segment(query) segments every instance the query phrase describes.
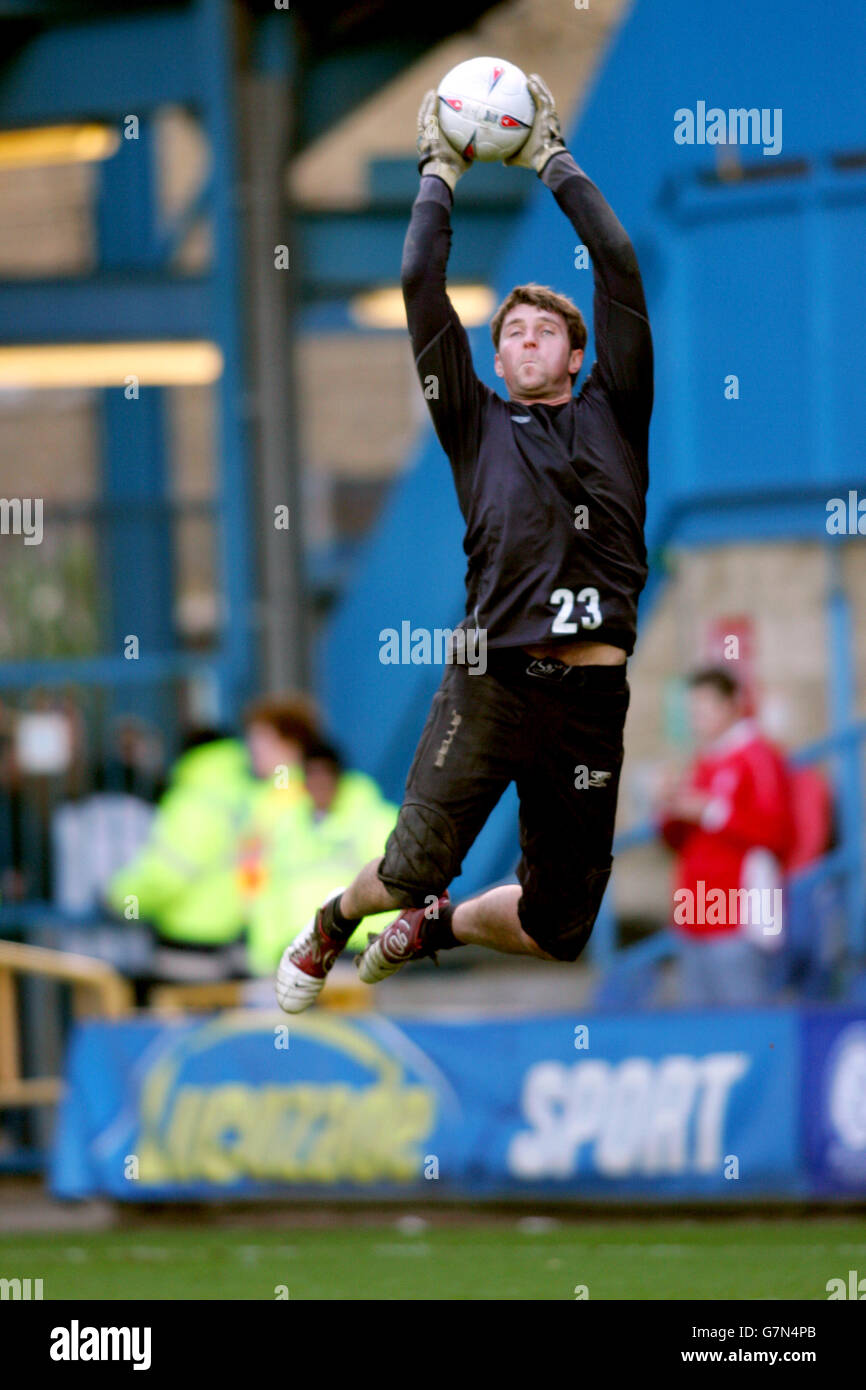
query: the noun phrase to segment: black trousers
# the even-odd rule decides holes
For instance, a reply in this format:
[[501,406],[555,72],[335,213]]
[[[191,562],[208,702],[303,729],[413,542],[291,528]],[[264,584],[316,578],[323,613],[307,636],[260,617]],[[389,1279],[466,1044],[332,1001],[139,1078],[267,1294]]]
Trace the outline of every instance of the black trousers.
[[402,807],[378,871],[383,884],[421,906],[432,892],[440,895],[461,869],[463,859],[509,783],[515,781],[519,799],[521,856],[516,874],[523,890],[518,909],[522,928],[551,956],[574,961],[588,941],[611,870],[611,850],[623,752],[623,729],[630,698],[625,665],[567,667],[557,661],[535,659],[521,648],[489,650],[484,674],[464,664],[447,665],[427,718],[407,779]]

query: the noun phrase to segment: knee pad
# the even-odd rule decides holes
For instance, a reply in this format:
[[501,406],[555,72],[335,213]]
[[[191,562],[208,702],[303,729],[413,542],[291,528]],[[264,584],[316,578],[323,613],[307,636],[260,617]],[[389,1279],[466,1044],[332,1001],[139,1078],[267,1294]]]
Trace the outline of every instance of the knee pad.
[[386,843],[384,856],[378,870],[379,879],[390,889],[411,895],[410,906],[424,906],[431,892],[440,897],[460,869],[459,854],[455,829],[451,819],[436,807],[426,803],[408,802],[401,807],[397,822]]
[[604,868],[587,873],[582,892],[576,893],[572,901],[564,900],[561,893],[552,898],[528,897],[525,892],[519,901],[518,914],[522,928],[541,948],[556,959],[566,962],[574,962],[580,956],[590,937],[612,869],[612,862]]

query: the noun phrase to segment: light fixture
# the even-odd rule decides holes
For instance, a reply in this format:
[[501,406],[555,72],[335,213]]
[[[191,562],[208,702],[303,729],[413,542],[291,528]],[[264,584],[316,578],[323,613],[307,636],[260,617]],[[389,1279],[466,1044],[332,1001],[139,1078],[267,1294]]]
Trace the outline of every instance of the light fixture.
[[119,131],[109,126],[93,123],[81,123],[0,131],[0,169],[76,163],[91,163],[107,159],[115,153],[120,143]]
[[206,340],[174,341],[75,343],[0,347],[0,390],[167,386],[211,383],[219,378],[223,369],[223,355],[217,344]]
[[[407,324],[402,292],[399,286],[385,286],[357,294],[351,301],[349,307],[351,317],[359,327],[379,329],[406,329]],[[489,286],[477,283],[449,286],[448,293],[460,320],[467,329],[487,323],[492,316],[496,305],[496,296]]]

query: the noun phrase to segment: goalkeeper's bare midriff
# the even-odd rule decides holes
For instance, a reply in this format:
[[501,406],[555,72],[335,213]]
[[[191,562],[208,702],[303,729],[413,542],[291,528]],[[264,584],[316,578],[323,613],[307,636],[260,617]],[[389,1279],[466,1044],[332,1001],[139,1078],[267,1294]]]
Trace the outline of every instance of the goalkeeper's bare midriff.
[[622,648],[603,643],[581,641],[573,643],[562,643],[554,642],[523,647],[525,651],[536,657],[554,657],[568,665],[616,665],[626,662],[626,652]]

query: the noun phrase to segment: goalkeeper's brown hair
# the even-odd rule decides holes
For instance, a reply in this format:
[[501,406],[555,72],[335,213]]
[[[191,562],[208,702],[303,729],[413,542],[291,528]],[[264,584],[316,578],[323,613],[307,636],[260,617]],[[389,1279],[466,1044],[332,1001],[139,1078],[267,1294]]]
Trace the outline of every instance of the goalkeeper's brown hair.
[[[490,323],[493,345],[498,352],[503,322],[509,311],[517,305],[530,305],[537,308],[557,313],[563,317],[567,326],[570,349],[584,349],[588,338],[586,323],[580,310],[570,299],[547,286],[531,282],[514,287],[496,311]],[[570,373],[572,385],[578,373]]]

